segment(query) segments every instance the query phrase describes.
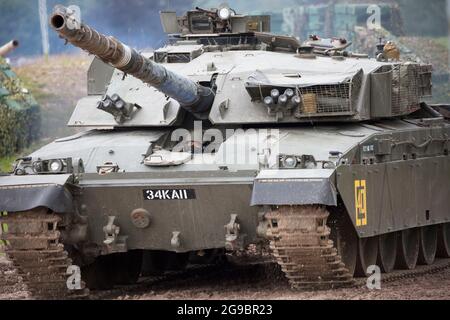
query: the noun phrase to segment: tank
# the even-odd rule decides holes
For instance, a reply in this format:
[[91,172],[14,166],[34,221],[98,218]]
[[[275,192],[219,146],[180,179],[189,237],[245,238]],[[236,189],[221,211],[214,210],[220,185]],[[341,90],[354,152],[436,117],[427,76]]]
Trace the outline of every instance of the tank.
[[196,8],[179,17],[173,12],[161,12],[161,19],[169,44],[152,52],[140,53],[115,39],[101,34],[81,21],[75,7],[56,6],[50,20],[51,27],[63,39],[95,56],[88,72],[88,96],[79,101],[68,124],[83,130],[76,135],[58,140],[17,161],[12,174],[0,178],[0,211],[6,212],[1,219],[8,256],[23,273],[30,292],[40,297],[88,294],[86,289],[105,289],[115,285],[135,283],[140,276],[189,267],[190,263],[210,263],[244,252],[250,247],[270,249],[271,261],[278,263],[293,288],[334,288],[353,284],[355,277],[365,276],[374,265],[387,274],[395,269],[414,269],[418,263],[432,264],[437,256],[450,257],[450,181],[448,105],[430,106],[425,101],[431,94],[431,65],[391,60],[385,54],[374,58],[348,50],[350,43],[343,38],[323,39],[315,35],[302,44],[295,38],[270,34],[270,17],[242,15],[225,5],[211,10]]
[[0,48],[0,122],[1,126],[0,133],[0,157],[10,156],[17,153],[23,149],[28,147],[34,141],[39,138],[40,128],[40,107],[29,91],[24,86],[16,74],[12,71],[10,66],[4,57],[17,47],[19,44],[17,40],[13,40]]

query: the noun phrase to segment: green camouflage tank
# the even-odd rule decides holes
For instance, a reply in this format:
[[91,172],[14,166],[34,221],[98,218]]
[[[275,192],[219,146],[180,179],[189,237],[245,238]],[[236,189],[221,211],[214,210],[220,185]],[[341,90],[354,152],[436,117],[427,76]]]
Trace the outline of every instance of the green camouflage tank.
[[[4,230],[0,242],[7,243],[6,254],[25,277],[24,281],[31,295],[37,298],[87,297],[89,289],[110,289],[116,286],[137,284],[140,276],[158,276],[199,264],[220,266],[223,260],[237,258],[251,263],[255,259],[276,262],[293,289],[328,289],[355,285],[355,276],[365,282],[369,276],[401,270],[413,270],[419,264],[432,266],[437,258],[450,259],[450,104],[428,105],[425,100],[432,96],[432,65],[402,59],[394,43],[379,44],[377,57],[349,51],[350,41],[343,38],[322,38],[315,34],[302,44],[297,38],[271,33],[271,16],[240,14],[225,4],[213,9],[195,8],[178,17],[175,11],[161,11],[161,22],[169,44],[152,52],[140,52],[112,37],[102,34],[82,21],[79,7],[56,5],[49,20],[52,29],[65,41],[95,56],[88,73],[88,94],[78,102],[67,125],[83,130],[74,136],[59,139],[16,161],[13,172],[0,177],[0,212],[8,212],[0,220]],[[0,275],[0,283],[10,281]]]
[[23,85],[4,58],[0,57],[0,158],[18,152],[24,148],[28,147],[39,135],[40,127],[40,107],[28,90],[23,87]]

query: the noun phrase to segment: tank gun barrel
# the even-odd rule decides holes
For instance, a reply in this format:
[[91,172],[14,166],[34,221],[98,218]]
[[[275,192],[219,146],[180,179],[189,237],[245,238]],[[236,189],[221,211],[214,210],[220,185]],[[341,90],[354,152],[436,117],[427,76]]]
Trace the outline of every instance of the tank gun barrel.
[[201,117],[211,108],[214,98],[214,93],[210,88],[202,86],[188,78],[173,72],[169,70],[160,64],[156,63],[140,54],[136,50],[131,48],[112,37],[101,34],[97,31],[89,26],[81,22],[75,10],[59,5],[55,7],[50,19],[50,25],[60,36],[70,43],[96,56],[106,63],[111,65],[127,74],[131,75],[152,86],[166,95],[178,101],[183,108]]
[[17,40],[13,40],[9,42],[1,47],[0,48],[0,56],[3,57],[7,56],[9,53],[16,49],[19,45],[19,41]]

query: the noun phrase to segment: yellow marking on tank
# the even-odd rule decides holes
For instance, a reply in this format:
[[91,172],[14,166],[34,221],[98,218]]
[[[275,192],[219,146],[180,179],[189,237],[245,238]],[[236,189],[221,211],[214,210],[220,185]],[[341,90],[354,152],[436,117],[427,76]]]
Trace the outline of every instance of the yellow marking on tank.
[[368,224],[367,215],[367,195],[366,180],[356,180],[355,183],[355,198],[356,226],[358,227],[365,226]]

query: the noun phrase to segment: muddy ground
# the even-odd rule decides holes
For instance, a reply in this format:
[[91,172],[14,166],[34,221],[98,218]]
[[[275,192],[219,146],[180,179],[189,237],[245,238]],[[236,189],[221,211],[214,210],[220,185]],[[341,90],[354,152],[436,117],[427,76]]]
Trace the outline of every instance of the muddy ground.
[[[2,248],[0,248],[0,300],[9,300],[24,299],[29,298],[29,294],[26,290],[26,287],[22,284],[21,279],[17,276],[16,272],[12,267],[10,263],[6,258],[5,255],[1,252]],[[3,282],[6,281],[6,283]]]
[[[184,275],[165,278],[151,278],[143,279],[139,285],[117,288],[111,291],[99,292],[91,292],[91,299],[98,300],[182,300],[186,299],[201,300],[328,300],[450,300],[450,268],[430,274],[403,279],[381,284],[381,290],[370,290],[361,282],[357,287],[322,291],[297,291],[289,289],[286,281],[277,273],[274,277],[273,270],[267,271],[267,268],[255,267],[242,268],[234,266],[219,266],[211,271],[189,272]],[[14,272],[4,258],[0,257],[0,272],[6,272],[8,278],[15,284],[7,288],[0,288],[0,300],[9,299],[30,299],[29,295]]]
[[233,278],[224,279],[220,277],[204,281],[200,279],[189,279],[184,283],[179,281],[166,284],[162,283],[153,287],[149,285],[149,292],[138,292],[134,294],[122,288],[123,292],[116,292],[112,295],[98,294],[98,298],[104,299],[135,300],[143,300],[168,299],[172,300],[183,299],[206,300],[325,300],[420,300],[428,299],[435,300],[450,300],[450,269],[443,272],[409,279],[400,280],[382,285],[380,290],[369,290],[364,284],[354,288],[339,289],[323,291],[298,291],[290,289],[287,283],[281,279],[268,278],[261,274],[256,273],[254,277],[247,279],[242,279],[237,275]]

